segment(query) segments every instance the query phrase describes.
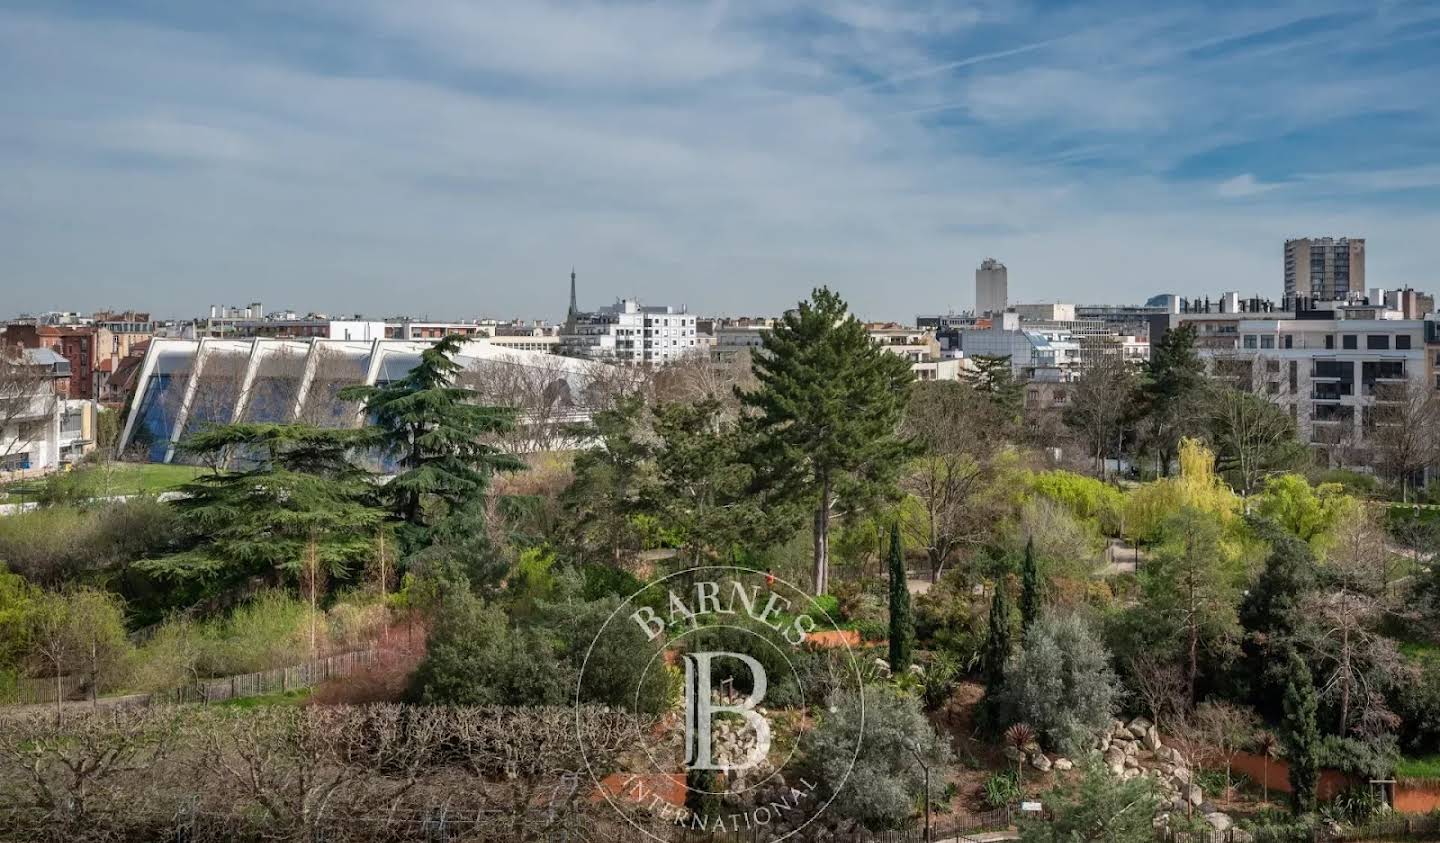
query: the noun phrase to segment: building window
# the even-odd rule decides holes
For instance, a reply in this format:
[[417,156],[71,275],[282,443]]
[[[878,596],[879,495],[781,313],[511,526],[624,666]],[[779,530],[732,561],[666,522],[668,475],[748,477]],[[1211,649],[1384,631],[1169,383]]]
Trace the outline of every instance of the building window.
[[1411,347],[1411,336],[1402,334],[1395,337],[1395,350],[1409,350]]
[[1348,350],[1354,350],[1358,348],[1358,339],[1356,335],[1343,335],[1342,340],[1342,348]]
[[1260,337],[1260,347],[1263,349],[1275,349],[1275,338],[1272,336],[1266,335]]
[[1293,349],[1293,335],[1285,334],[1287,335],[1283,335],[1283,348],[1288,349]]
[[1289,362],[1289,388],[1292,394],[1298,390],[1298,362],[1293,360]]
[[1367,350],[1389,350],[1390,346],[1390,337],[1387,335],[1367,335],[1366,340],[1366,344]]
[[1333,350],[1335,346],[1334,341],[1334,335],[1325,335],[1325,348],[1328,349]]
[[1243,338],[1243,347],[1246,349],[1255,349],[1257,346],[1257,339],[1255,335],[1245,335]]
[[1265,362],[1267,373],[1278,374],[1280,370],[1280,361],[1275,359],[1267,359]]

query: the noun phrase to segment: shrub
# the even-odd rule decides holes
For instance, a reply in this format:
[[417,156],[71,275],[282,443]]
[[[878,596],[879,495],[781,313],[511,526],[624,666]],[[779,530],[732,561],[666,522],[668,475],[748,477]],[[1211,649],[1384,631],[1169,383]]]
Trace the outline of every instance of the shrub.
[[1096,522],[1105,534],[1114,535],[1118,533],[1124,498],[1118,489],[1097,479],[1062,470],[1035,473],[1031,481],[1032,491],[1063,505],[1079,518]]
[[1150,843],[1156,839],[1152,822],[1159,800],[1155,780],[1144,776],[1126,780],[1116,777],[1097,759],[1092,758],[1086,765],[1079,780],[1057,787],[1044,801],[1052,814],[1050,820],[1027,820],[1021,823],[1021,839],[1027,843],[1049,843],[1062,840],[1104,840],[1108,843]]
[[[917,751],[931,768],[932,798],[938,798],[951,757],[947,742],[936,733],[915,699],[881,686],[865,686],[862,697],[854,692],[838,695],[813,729],[802,737],[803,763],[824,797],[836,797],[829,810],[874,829],[898,827],[907,823],[915,813],[917,794],[924,793],[924,774],[914,755]],[[864,750],[857,758],[854,750],[863,730]]]
[[1005,705],[1012,719],[1025,721],[1037,728],[1050,745],[1068,754],[1079,754],[1092,736],[1109,725],[1114,715],[1120,695],[1118,678],[1111,667],[1109,653],[1082,618],[1075,614],[1047,613],[1040,618],[1027,634],[1021,651],[1012,658],[1005,671]]
[[987,806],[993,809],[1003,808],[1019,800],[1023,795],[1023,789],[1020,783],[1018,774],[1014,770],[993,774],[986,779],[983,786],[984,800]]
[[[201,669],[208,675],[218,676],[248,673],[297,662],[312,655],[309,645],[310,609],[306,603],[278,591],[267,591],[259,594],[250,601],[234,609],[228,617],[204,626],[206,645]],[[324,620],[316,618],[318,628],[324,630]]]

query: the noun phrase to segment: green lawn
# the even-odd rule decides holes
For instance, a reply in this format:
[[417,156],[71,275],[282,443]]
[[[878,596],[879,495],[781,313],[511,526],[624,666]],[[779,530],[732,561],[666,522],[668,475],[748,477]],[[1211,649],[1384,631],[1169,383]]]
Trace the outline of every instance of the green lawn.
[[1413,778],[1440,779],[1440,753],[1426,756],[1416,757],[1404,757],[1396,764],[1396,776],[1400,778]]
[[157,493],[174,490],[191,481],[205,469],[195,466],[140,463],[114,463],[108,468],[87,466],[75,469],[67,475],[30,479],[0,486],[0,496],[11,502],[30,498],[42,491],[48,482],[78,482],[88,494],[94,496],[109,495],[130,495],[140,493]]

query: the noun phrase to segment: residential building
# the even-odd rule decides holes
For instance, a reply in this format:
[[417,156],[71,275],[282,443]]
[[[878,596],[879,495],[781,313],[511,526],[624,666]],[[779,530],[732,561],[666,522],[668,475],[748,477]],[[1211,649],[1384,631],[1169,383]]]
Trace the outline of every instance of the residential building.
[[1075,304],[1047,303],[1036,304],[1015,304],[1006,308],[1020,316],[1022,322],[1072,322],[1077,320],[1077,309]]
[[9,345],[4,351],[5,359],[0,360],[0,480],[10,480],[47,473],[58,467],[61,459],[61,426],[64,405],[63,387],[68,385],[71,376],[70,361],[52,348],[17,348]]
[[1286,240],[1284,246],[1284,294],[1287,300],[1298,297],[1319,301],[1342,301],[1365,294],[1365,242],[1364,238],[1324,237]]
[[697,335],[696,317],[679,308],[668,306],[646,306],[633,299],[619,299],[614,305],[602,307],[593,312],[572,311],[568,314],[565,331],[560,338],[561,353],[571,356],[641,365],[663,365],[701,351]]
[[1004,264],[992,258],[986,258],[977,269],[975,273],[975,314],[979,316],[1000,313],[1006,310],[1008,298],[1008,273]]
[[891,322],[889,323],[868,323],[864,326],[872,340],[888,351],[904,357],[912,363],[917,363],[940,359],[940,347],[932,332],[923,329],[913,328]]
[[1022,324],[1017,313],[1001,313],[997,318],[981,321],[972,327],[951,329],[940,334],[941,356],[972,358],[980,356],[998,357],[1009,356],[1015,376],[1027,380],[1045,379],[1063,380],[1078,368],[1082,359],[1082,342],[1063,330],[1041,331]]
[[1232,345],[1210,344],[1198,350],[1217,376],[1231,381],[1237,388],[1271,397],[1289,411],[1320,462],[1336,466],[1365,467],[1373,463],[1371,412],[1376,405],[1413,389],[1434,390],[1438,383],[1433,379],[1434,357],[1427,348],[1427,338],[1434,335],[1434,322],[1403,318],[1402,312],[1366,305],[1334,305],[1264,318],[1242,318],[1233,322]]

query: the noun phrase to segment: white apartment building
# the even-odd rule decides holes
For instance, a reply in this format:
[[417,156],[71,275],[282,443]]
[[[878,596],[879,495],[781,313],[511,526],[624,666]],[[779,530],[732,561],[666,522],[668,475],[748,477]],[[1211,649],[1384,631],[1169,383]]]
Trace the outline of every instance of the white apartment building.
[[632,299],[621,299],[614,304],[590,313],[577,313],[569,320],[560,340],[561,353],[573,356],[631,364],[659,365],[673,362],[702,350],[697,335],[696,317],[683,309],[666,306],[644,306]]
[[1287,408],[1318,457],[1337,465],[1364,465],[1370,409],[1398,391],[1431,389],[1426,344],[1427,324],[1424,320],[1399,318],[1399,313],[1381,308],[1349,306],[1328,310],[1301,311],[1295,317],[1235,320],[1234,346],[1209,345],[1198,349],[1217,375],[1232,379],[1238,388],[1270,396]]
[[43,349],[21,349],[19,356],[0,363],[17,374],[0,381],[0,480],[8,480],[47,473],[59,467],[62,455],[62,425],[66,403],[60,391],[70,378],[70,363],[54,350]]

